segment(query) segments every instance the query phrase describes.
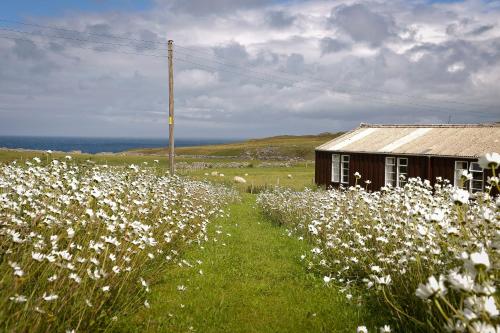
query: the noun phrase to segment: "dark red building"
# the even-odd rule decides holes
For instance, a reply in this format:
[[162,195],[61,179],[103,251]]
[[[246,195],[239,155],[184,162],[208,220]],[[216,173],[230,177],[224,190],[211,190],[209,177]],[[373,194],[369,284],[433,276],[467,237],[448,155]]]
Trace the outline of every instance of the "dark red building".
[[[487,153],[500,152],[500,124],[463,125],[378,125],[362,124],[357,128],[316,148],[315,181],[318,185],[338,187],[339,185],[350,186],[355,184],[355,172],[359,172],[363,178],[357,183],[364,186],[364,180],[371,180],[368,190],[377,190],[386,185],[402,186],[408,178],[417,177],[435,182],[436,177],[447,179],[457,187],[460,183],[460,174],[462,170],[468,170],[473,178],[466,186],[471,192],[482,191],[487,184],[487,177],[491,175],[491,170],[483,170],[478,163],[478,157]],[[496,168],[497,176],[500,168]]]

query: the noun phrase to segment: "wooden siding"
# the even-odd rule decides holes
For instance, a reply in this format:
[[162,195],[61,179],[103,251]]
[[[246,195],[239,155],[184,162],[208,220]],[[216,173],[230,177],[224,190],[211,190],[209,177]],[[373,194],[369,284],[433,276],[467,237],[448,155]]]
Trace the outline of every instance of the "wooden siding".
[[[365,186],[364,181],[370,179],[372,183],[368,187],[369,190],[377,190],[385,185],[385,157],[403,157],[408,158],[408,177],[412,178],[417,177],[424,179],[429,179],[433,185],[437,176],[449,180],[453,185],[455,161],[477,162],[477,159],[428,156],[411,156],[382,154],[338,152],[316,151],[315,180],[316,184],[327,187],[331,186],[338,187],[340,183],[331,183],[331,172],[332,168],[331,164],[332,158],[332,154],[346,155],[350,155],[349,174],[349,182],[348,186],[354,186],[355,182],[354,172],[358,172],[363,176],[358,185]],[[491,170],[485,170],[483,180],[485,185],[488,176],[492,175]]]
[[315,180],[316,184],[326,186],[330,185],[331,177],[331,156],[332,154],[328,152],[316,151],[315,154]]

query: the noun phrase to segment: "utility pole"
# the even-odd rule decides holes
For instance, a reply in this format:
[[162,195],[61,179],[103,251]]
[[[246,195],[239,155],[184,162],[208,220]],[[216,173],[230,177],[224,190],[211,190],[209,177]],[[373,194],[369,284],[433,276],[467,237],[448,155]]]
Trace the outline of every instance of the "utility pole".
[[174,159],[174,100],[173,77],[173,40],[168,40],[168,56],[169,78],[169,157],[170,175],[174,175],[175,170]]

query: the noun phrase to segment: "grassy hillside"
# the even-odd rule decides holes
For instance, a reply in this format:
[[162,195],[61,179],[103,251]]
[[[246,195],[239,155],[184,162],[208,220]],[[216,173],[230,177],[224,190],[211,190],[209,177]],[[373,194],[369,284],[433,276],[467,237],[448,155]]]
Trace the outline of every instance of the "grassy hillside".
[[[255,159],[260,160],[265,159],[274,160],[296,158],[308,159],[310,160],[314,159],[314,148],[342,134],[343,133],[325,133],[317,135],[291,136],[279,136],[257,139],[253,139],[241,142],[226,144],[176,148],[176,155],[206,156],[217,157],[234,157],[248,159]],[[137,149],[128,151],[129,154],[138,155],[161,155],[166,156],[167,152],[167,148],[149,148],[147,149]]]

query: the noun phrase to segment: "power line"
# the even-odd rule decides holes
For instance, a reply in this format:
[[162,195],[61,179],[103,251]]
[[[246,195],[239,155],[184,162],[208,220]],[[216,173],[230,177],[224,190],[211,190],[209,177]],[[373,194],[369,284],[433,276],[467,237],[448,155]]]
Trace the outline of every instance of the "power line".
[[65,28],[43,25],[12,20],[2,19],[0,17],[0,22],[16,24],[27,26],[37,27],[39,28],[56,30],[66,32],[81,34],[85,34],[98,37],[117,39],[128,40],[130,41],[141,42],[159,44],[167,46],[167,42],[158,41],[154,41],[141,39],[131,38],[110,34],[103,34],[88,32],[83,32],[75,30]]
[[[166,42],[155,41],[124,37],[111,34],[103,34],[87,32],[82,32],[75,30],[51,26],[4,19],[0,18],[0,22],[4,22],[9,23],[61,31],[94,36],[132,41],[137,42],[161,45],[167,45]],[[427,97],[423,97],[402,93],[396,93],[384,90],[370,88],[371,91],[394,96],[403,96],[414,99],[425,100],[432,102],[438,102],[477,107],[484,108],[497,106],[491,105],[463,102],[453,100],[441,99],[436,99]],[[321,81],[330,84],[335,84],[334,82],[320,78],[311,76],[294,74],[281,70],[276,71],[289,75],[299,77],[304,77],[310,80]],[[82,39],[74,39],[80,41],[92,42],[120,46],[134,46],[132,45],[112,43]],[[200,54],[202,53],[209,54],[205,52],[191,48],[176,44],[176,48],[191,50],[191,52]],[[342,83],[343,86],[358,90],[361,88],[346,83]],[[230,63],[219,63],[222,65],[232,67],[239,66]],[[443,107],[439,107],[451,111],[457,111],[457,109]],[[277,76],[271,73],[270,72],[262,75]],[[61,36],[53,36],[57,38],[64,38]],[[353,91],[347,93],[355,94]],[[221,56],[218,56],[220,58],[227,59]],[[244,70],[252,71],[249,68]],[[427,107],[430,105],[421,104]],[[24,31],[20,33],[30,33]],[[437,106],[430,106],[435,108]],[[214,56],[211,53],[210,56]],[[214,61],[211,58],[210,61]]]
[[[380,90],[370,88],[370,91],[377,92],[400,97],[403,96],[414,99],[422,99],[434,102],[452,103],[467,106],[471,106],[484,108],[489,107],[496,107],[491,105],[478,104],[462,102],[458,101],[441,99],[433,99],[425,97],[421,97],[402,93],[396,93]],[[328,80],[312,76],[304,75],[300,75],[277,69],[276,71],[285,74],[292,76],[300,77],[314,81],[318,81],[330,84],[336,84],[335,82]],[[224,65],[231,67],[236,67],[243,68],[241,66],[225,62],[221,62],[207,58],[198,56],[194,56],[189,54],[191,57],[203,59],[215,62]],[[457,109],[446,107],[442,107],[436,106],[446,110],[452,111],[456,111]],[[342,83],[343,86],[352,87],[357,90],[360,88],[344,83]],[[263,74],[278,77],[280,77],[274,74],[267,74],[260,72],[261,74]],[[259,72],[250,69],[245,69],[252,72],[259,73]],[[354,94],[360,94],[353,92],[352,90],[347,93]],[[177,53],[181,53],[188,54],[182,51],[177,51]],[[425,106],[429,106],[428,105],[420,103]]]
[[[177,51],[177,52],[188,56],[194,58],[211,61],[219,65],[231,67],[243,70],[261,75],[265,75],[274,78],[287,81],[291,83],[295,83],[302,82],[299,80],[294,80],[274,75],[270,75],[264,72],[257,71],[245,68],[240,66],[227,64],[214,60],[208,59],[201,57],[191,55],[182,51]],[[465,112],[489,114],[484,112],[476,111],[468,111],[446,107],[440,106],[435,106],[422,103],[418,102],[404,101],[398,102],[405,105],[412,104],[418,106],[435,109],[439,109],[443,110],[447,112],[451,111],[454,112],[458,111]],[[385,100],[374,96],[352,91],[344,90],[340,88],[334,87],[330,87],[331,90],[335,90],[342,93],[352,95],[359,96],[368,99]],[[332,84],[332,82],[324,80],[316,80],[315,81]]]
[[133,47],[137,45],[129,44],[124,44],[108,42],[101,41],[97,41],[89,39],[80,38],[65,36],[52,35],[48,35],[37,32],[31,32],[20,30],[1,27],[0,26],[0,30],[9,32],[13,32],[22,34],[26,34],[43,37],[50,38],[55,38],[68,40],[84,42],[95,43],[112,46],[116,46]]
[[[385,99],[367,95],[346,91],[347,92],[340,91],[341,93],[360,96],[366,99],[369,99],[379,103],[401,106],[401,105],[406,106],[415,107],[419,109],[426,109],[440,112],[440,108],[442,113],[446,109],[438,107],[409,102],[409,101],[404,102]],[[265,79],[255,76],[233,71],[229,71],[224,69],[210,66],[203,64],[197,63],[180,58],[174,58],[177,60],[218,71],[223,71],[234,74],[281,85],[286,85],[285,83],[274,80]],[[149,54],[138,52],[128,52],[112,50],[94,49],[96,48],[86,47],[79,45],[72,45],[72,47],[90,50],[100,52],[117,53],[122,54],[143,56],[165,58],[168,56],[155,54]],[[34,41],[30,39],[18,38],[4,35],[0,35],[0,38],[30,42],[34,43]],[[489,113],[474,111],[448,109],[454,112],[469,113],[477,115],[479,113],[485,114],[491,117]],[[288,83],[296,84],[302,82],[298,80],[293,80],[276,76],[273,76],[278,79],[288,81]],[[325,91],[308,87],[300,87],[303,89],[318,92],[322,92]],[[232,66],[243,70],[253,72],[251,70],[236,66]],[[260,75],[266,75],[268,74],[256,71],[253,71],[254,72]],[[228,67],[226,63],[215,62],[221,65]],[[67,37],[58,36],[57,38],[67,39]],[[324,90],[334,90],[331,86],[330,88]],[[50,37],[52,36],[42,35],[45,37]],[[89,42],[95,42],[90,40],[85,40]],[[187,54],[189,57],[194,57],[188,54]],[[209,59],[207,60],[214,62],[213,60]],[[73,38],[68,39],[75,40]]]
[[[222,71],[239,75],[248,77],[254,79],[260,80],[265,82],[277,84],[276,83],[283,85],[284,84],[276,81],[254,76],[238,72],[233,71],[210,66],[208,65],[199,63],[176,57],[174,57],[175,60],[193,65],[207,69],[217,71]],[[372,101],[382,104],[389,104],[389,105],[401,107],[402,103],[400,102],[387,100],[381,98],[371,97]],[[433,110],[420,105],[416,105],[409,103],[411,104],[403,104],[403,106],[414,108],[421,110],[432,111],[437,112],[441,112],[449,114],[449,112],[442,110]],[[304,90],[308,90],[314,92],[322,92],[327,91],[333,89],[326,88],[322,90],[308,87],[301,87],[300,89]],[[455,112],[468,113],[476,113],[476,112],[464,110],[455,110]],[[476,115],[476,117],[485,118],[489,118],[492,116],[490,114],[484,113],[488,116],[480,116]],[[355,100],[354,100],[356,102],[360,102]]]
[[[112,50],[97,49],[90,47],[86,47],[79,45],[72,45],[72,47],[77,48],[95,51],[97,52],[101,52],[114,53],[121,54],[134,55],[152,57],[161,58],[165,58],[168,57],[163,55],[149,54],[137,52],[131,52]],[[35,43],[32,39],[24,38],[20,38],[2,35],[0,35],[0,38],[6,39],[13,40]]]

